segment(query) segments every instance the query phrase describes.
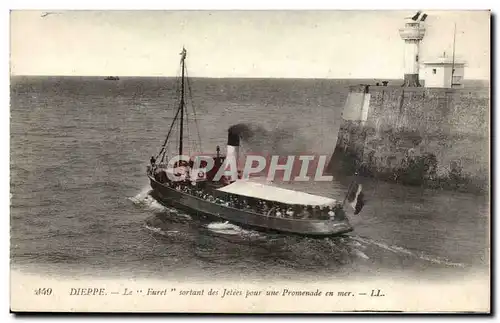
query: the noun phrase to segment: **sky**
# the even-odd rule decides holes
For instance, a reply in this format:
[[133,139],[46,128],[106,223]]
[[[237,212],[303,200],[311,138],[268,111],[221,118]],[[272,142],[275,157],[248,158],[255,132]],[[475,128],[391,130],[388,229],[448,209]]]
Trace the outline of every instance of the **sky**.
[[[178,76],[180,52],[184,45],[188,52],[187,66],[191,77],[264,77],[287,78],[376,78],[399,79],[403,77],[404,63],[404,42],[399,35],[399,28],[404,27],[405,17],[412,15],[415,11],[226,11],[55,11],[44,17],[42,11],[20,10],[11,12],[11,75],[63,75]],[[420,46],[421,61],[430,60],[446,53],[452,55],[454,26],[456,23],[456,57],[466,62],[465,79],[490,79],[490,13],[486,11],[430,11],[425,21],[426,34]]]

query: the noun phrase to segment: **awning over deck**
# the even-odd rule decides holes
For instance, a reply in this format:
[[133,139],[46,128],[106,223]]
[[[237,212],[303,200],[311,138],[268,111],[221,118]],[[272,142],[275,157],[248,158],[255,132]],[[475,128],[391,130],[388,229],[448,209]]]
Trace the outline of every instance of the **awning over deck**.
[[301,192],[263,184],[246,180],[240,180],[223,187],[218,190],[223,192],[265,200],[288,204],[295,204],[317,206],[334,206],[337,201],[333,199]]

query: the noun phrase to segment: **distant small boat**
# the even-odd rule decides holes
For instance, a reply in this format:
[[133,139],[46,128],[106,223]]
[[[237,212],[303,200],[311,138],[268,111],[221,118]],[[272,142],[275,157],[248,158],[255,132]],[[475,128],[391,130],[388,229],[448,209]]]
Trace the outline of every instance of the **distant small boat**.
[[119,80],[119,77],[117,76],[109,76],[104,79],[105,80]]

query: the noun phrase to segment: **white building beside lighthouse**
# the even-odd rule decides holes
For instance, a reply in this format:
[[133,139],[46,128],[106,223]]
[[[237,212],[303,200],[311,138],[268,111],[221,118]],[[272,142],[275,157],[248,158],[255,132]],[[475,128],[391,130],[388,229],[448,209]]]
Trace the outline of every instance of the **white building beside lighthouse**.
[[404,86],[411,87],[417,87],[421,86],[419,80],[419,45],[425,34],[425,28],[423,27],[423,23],[427,17],[427,15],[423,14],[419,11],[414,16],[406,18],[405,27],[400,29],[399,31],[401,38],[405,41],[404,70]]
[[443,56],[435,59],[424,62],[425,82],[425,87],[432,88],[462,88],[463,86],[464,72],[465,62],[463,61],[448,57],[444,54]]

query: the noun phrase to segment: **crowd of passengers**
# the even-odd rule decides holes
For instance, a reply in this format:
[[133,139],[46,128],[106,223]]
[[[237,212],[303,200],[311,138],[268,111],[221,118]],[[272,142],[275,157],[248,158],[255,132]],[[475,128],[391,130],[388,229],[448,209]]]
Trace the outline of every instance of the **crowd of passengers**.
[[167,181],[164,184],[173,188],[178,191],[203,199],[207,201],[228,207],[234,208],[273,217],[283,218],[304,219],[333,220],[345,220],[345,214],[340,204],[332,206],[293,205],[285,204],[273,201],[268,201],[220,192],[220,194],[215,195],[198,183],[181,182],[179,181],[175,182]]

